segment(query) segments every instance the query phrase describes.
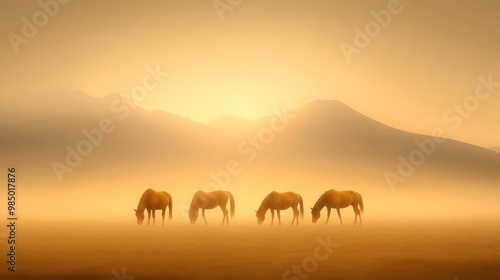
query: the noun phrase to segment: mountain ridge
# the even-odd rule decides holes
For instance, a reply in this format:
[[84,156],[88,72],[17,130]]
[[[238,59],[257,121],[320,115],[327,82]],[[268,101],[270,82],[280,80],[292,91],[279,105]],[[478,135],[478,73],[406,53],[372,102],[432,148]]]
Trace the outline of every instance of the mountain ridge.
[[[397,175],[402,159],[408,161],[412,153],[424,153],[415,142],[430,143],[431,136],[413,133],[391,127],[360,113],[338,100],[316,100],[282,114],[289,114],[291,118],[280,125],[280,131],[269,130],[272,120],[280,120],[280,116],[273,115],[251,120],[227,115],[215,123],[204,124],[160,110],[149,111],[140,107],[130,108],[128,114],[112,112],[109,101],[122,100],[119,94],[111,94],[103,98],[84,97],[80,91],[76,99],[85,101],[71,103],[71,93],[64,101],[39,99],[21,109],[20,115],[32,116],[28,119],[11,119],[7,126],[4,115],[0,127],[8,128],[11,133],[1,140],[0,152],[8,162],[30,162],[34,157],[45,164],[33,168],[43,169],[42,173],[53,173],[48,163],[56,161],[64,165],[68,148],[76,150],[79,144],[87,139],[83,131],[95,131],[103,119],[109,119],[115,128],[112,133],[103,134],[103,143],[93,147],[94,152],[84,160],[83,164],[90,173],[115,170],[119,173],[132,168],[141,172],[162,167],[171,172],[185,172],[181,168],[195,169],[201,166],[219,166],[231,159],[238,159],[244,162],[251,158],[249,169],[277,170],[287,173],[291,170],[303,170],[323,176],[345,177],[344,182],[353,176],[384,184],[384,174],[389,171]],[[426,144],[435,146],[434,151],[425,157],[425,165],[415,167],[417,174],[439,173],[445,178],[465,178],[469,175],[491,181],[500,179],[497,171],[500,164],[500,154],[481,147],[449,139],[442,144]],[[66,109],[61,112],[52,112],[49,105],[55,103]],[[272,133],[270,140],[265,138],[263,132]],[[24,128],[31,122],[35,122],[29,130]]]

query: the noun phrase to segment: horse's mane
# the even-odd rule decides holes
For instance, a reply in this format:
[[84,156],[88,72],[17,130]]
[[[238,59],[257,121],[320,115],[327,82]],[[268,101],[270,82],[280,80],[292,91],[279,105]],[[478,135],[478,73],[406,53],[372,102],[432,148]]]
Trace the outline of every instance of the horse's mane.
[[199,208],[195,207],[195,202],[201,191],[197,191],[194,195],[191,201],[190,205],[190,209],[197,209]]
[[270,208],[268,206],[268,202],[272,193],[272,192],[268,194],[264,199],[260,205],[257,211],[259,212],[265,208],[266,207]]
[[139,204],[137,208],[138,211],[142,211],[146,206],[147,202],[148,204],[148,199],[154,194],[154,190],[150,189],[147,189],[143,194],[140,199]]
[[313,207],[314,209],[318,208],[318,205],[320,205],[320,202],[323,202],[326,196],[329,191],[327,191],[323,193],[316,202]]
[[190,209],[199,209],[198,200],[200,196],[205,196],[212,192],[208,192],[202,191],[200,190],[195,193],[191,201],[190,205]]

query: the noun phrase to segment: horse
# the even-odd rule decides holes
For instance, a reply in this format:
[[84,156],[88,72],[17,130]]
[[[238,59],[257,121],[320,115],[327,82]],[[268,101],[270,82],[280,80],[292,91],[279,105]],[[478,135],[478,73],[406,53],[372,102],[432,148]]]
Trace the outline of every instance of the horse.
[[144,209],[147,209],[148,215],[148,225],[150,224],[151,212],[152,212],[153,221],[153,225],[155,225],[155,211],[162,209],[162,218],[163,220],[162,225],[164,225],[166,207],[169,206],[169,220],[173,219],[172,218],[172,199],[169,193],[165,192],[158,192],[150,188],[142,194],[137,209],[134,209],[137,220],[137,225],[142,225],[144,218]]
[[265,197],[256,213],[257,218],[257,222],[260,226],[265,219],[265,215],[268,209],[271,209],[271,226],[274,222],[274,210],[277,210],[277,214],[279,223],[281,226],[280,210],[284,210],[292,207],[294,215],[291,225],[295,222],[298,226],[299,215],[299,211],[296,206],[300,205],[300,215],[302,219],[304,213],[303,206],[303,202],[302,198],[299,194],[292,192],[285,192],[281,193],[273,191]]
[[231,193],[227,191],[223,191],[222,190],[209,192],[199,191],[195,193],[192,199],[188,214],[190,219],[190,222],[193,226],[196,222],[198,217],[199,209],[203,210],[202,211],[202,215],[204,219],[205,225],[207,225],[207,221],[205,215],[205,209],[212,209],[218,206],[222,209],[223,215],[222,225],[229,223],[228,211],[226,207],[228,201],[230,201],[230,214],[232,219],[234,217],[235,207],[234,197]]
[[[315,204],[311,209],[312,215],[312,222],[315,224],[320,217],[320,212],[323,207],[327,206],[327,218],[325,224],[327,224],[329,220],[330,216],[331,208],[336,208],[341,225],[343,224],[342,218],[340,212],[340,208],[344,208],[352,206],[355,213],[355,219],[354,224],[358,223],[357,222],[357,218],[359,215],[360,224],[362,224],[361,214],[364,210],[363,201],[361,194],[350,190],[344,191],[337,191],[333,189],[327,191],[322,195],[320,197]],[[359,204],[360,210],[358,207]]]

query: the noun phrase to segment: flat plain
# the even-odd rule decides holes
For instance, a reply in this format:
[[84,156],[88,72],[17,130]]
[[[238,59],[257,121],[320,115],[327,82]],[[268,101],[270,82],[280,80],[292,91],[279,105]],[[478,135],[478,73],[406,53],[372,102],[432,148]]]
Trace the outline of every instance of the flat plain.
[[[454,221],[440,221],[370,222],[360,226],[346,225],[340,226],[336,221],[329,225],[304,223],[298,226],[278,226],[246,224],[233,224],[228,226],[171,224],[163,226],[138,226],[133,223],[116,222],[112,223],[98,222],[54,221],[50,222],[34,221],[21,221],[18,228],[17,273],[8,272],[6,262],[2,260],[1,279],[112,279],[120,280],[163,279],[376,279],[427,279],[431,280],[458,279],[500,279],[500,224],[499,220]],[[0,244],[5,260],[5,238]]]

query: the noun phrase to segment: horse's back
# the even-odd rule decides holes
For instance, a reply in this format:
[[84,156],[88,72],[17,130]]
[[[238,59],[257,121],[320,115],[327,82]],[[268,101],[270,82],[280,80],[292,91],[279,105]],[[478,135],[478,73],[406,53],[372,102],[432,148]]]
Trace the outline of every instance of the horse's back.
[[278,209],[283,210],[288,208],[298,203],[298,194],[294,192],[284,192],[280,193],[280,192],[273,191],[267,196],[265,200],[268,198],[269,206],[275,209]]
[[192,207],[193,206],[199,207],[200,205],[204,205],[204,208],[209,209],[215,208],[216,207],[220,205],[224,205],[229,201],[230,197],[231,196],[229,192],[220,190],[216,190],[216,191],[207,192],[203,191],[197,191],[193,197],[192,203]]
[[301,197],[298,193],[294,192],[287,192],[286,194],[288,195],[292,202],[292,204],[295,204],[299,202]]
[[336,189],[331,189],[327,191],[326,191],[324,195],[326,196],[326,201],[329,206],[334,207],[344,208],[350,206],[353,202],[356,196],[353,195],[354,192],[349,190],[340,191],[334,190]]
[[267,199],[271,202],[279,201],[285,199],[289,197],[289,193],[287,192],[282,193],[274,191],[270,192],[266,198]]
[[145,190],[143,194],[143,196],[150,196],[152,194],[156,193],[156,191],[154,189],[150,188],[149,188]]
[[229,199],[230,195],[227,191],[219,190],[215,190],[217,191],[206,192],[202,191],[198,191],[199,195],[210,199],[221,200],[227,201]]
[[141,201],[143,201],[145,203],[149,202],[151,198],[155,196],[156,195],[156,191],[150,188],[149,188],[145,190],[141,197]]
[[159,192],[157,193],[159,197],[161,197],[165,199],[169,200],[171,197],[169,193],[164,191]]
[[142,197],[141,198],[142,203],[143,203],[145,208],[158,209],[165,209],[169,203],[170,198],[171,200],[170,194],[164,191],[159,192],[153,189],[149,188],[144,192],[144,193]]
[[171,197],[169,193],[164,191],[160,192],[157,192],[157,199],[158,203],[161,208],[165,208],[169,203],[171,199]]
[[359,201],[361,196],[358,192],[350,190],[346,190],[348,191],[344,191],[347,195],[351,197],[354,202],[355,202]]

